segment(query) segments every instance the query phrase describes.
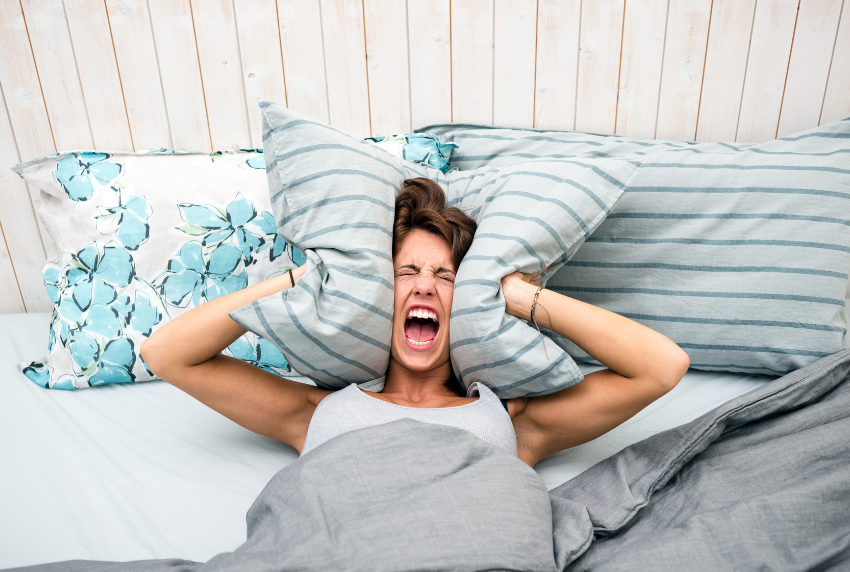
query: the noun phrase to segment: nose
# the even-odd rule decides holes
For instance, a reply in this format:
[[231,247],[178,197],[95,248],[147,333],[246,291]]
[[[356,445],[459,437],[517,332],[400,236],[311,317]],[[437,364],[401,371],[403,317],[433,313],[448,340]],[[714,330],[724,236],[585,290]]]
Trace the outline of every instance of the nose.
[[431,272],[424,270],[419,272],[413,291],[414,295],[426,297],[435,295],[436,290],[435,286],[436,276]]

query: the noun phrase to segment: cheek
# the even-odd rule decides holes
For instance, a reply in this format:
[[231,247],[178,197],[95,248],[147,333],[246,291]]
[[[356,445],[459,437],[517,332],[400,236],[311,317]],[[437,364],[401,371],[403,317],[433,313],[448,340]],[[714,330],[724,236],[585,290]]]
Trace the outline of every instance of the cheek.
[[449,283],[440,286],[438,292],[439,290],[439,295],[445,314],[449,315],[452,305],[454,288],[453,284]]

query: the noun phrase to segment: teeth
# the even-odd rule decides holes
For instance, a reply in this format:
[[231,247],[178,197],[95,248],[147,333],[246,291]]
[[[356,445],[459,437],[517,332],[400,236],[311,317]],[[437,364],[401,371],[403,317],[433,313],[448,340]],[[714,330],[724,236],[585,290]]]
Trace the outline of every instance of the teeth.
[[422,342],[416,341],[410,338],[410,337],[406,337],[408,341],[415,345],[422,346],[430,343],[434,340],[430,340]]
[[408,315],[408,319],[413,318],[429,319],[435,322],[439,322],[436,313],[432,311],[426,309],[420,308],[411,309]]

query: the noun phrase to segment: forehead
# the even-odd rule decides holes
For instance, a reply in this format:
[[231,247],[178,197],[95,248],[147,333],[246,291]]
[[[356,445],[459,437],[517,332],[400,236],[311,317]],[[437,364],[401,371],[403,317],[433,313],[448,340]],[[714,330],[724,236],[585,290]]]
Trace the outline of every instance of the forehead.
[[448,242],[443,238],[435,234],[419,229],[414,229],[407,236],[402,243],[394,259],[394,267],[398,268],[402,266],[411,265],[418,267],[445,268],[455,270],[452,261],[452,251]]

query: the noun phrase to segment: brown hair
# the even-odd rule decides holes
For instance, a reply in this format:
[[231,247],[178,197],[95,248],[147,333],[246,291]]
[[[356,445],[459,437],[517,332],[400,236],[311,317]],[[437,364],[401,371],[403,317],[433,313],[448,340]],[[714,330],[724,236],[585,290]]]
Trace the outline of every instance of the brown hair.
[[454,270],[458,269],[462,259],[470,247],[478,224],[456,207],[447,207],[445,193],[437,183],[427,178],[417,178],[404,181],[404,188],[396,199],[392,254],[396,255],[403,241],[412,230],[419,229],[435,234],[445,239],[451,245]]

